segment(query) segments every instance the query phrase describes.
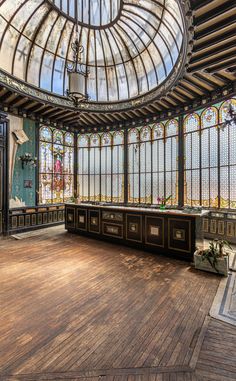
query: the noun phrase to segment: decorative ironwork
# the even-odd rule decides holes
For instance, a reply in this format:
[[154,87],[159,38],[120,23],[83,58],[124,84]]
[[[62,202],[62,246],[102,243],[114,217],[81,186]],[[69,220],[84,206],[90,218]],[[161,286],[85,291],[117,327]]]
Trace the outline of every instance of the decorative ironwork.
[[19,156],[18,160],[21,160],[22,168],[23,170],[25,165],[29,165],[35,167],[36,167],[37,163],[37,157],[33,157],[31,153],[26,153],[23,155]]

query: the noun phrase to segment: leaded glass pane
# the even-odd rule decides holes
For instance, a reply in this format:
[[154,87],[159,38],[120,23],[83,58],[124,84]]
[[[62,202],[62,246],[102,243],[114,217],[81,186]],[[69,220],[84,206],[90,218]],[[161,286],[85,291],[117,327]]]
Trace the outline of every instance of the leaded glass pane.
[[[44,203],[48,204],[53,203],[60,203],[68,201],[74,196],[74,136],[71,132],[64,135],[62,131],[44,126],[40,128],[39,157],[39,203]],[[65,141],[63,140],[65,135]]]
[[217,107],[210,107],[206,109],[205,109],[202,114],[201,117],[202,128],[210,127],[213,126],[217,125],[218,121],[218,110],[215,108]]
[[52,132],[51,128],[47,127],[41,127],[40,130],[40,140],[47,141],[52,141]]
[[194,113],[185,117],[184,122],[184,132],[188,133],[199,129],[200,127],[200,120],[198,114]]
[[50,174],[40,174],[39,177],[39,203],[42,204],[50,204],[53,202],[52,195],[52,188],[53,190],[52,183],[52,175]]

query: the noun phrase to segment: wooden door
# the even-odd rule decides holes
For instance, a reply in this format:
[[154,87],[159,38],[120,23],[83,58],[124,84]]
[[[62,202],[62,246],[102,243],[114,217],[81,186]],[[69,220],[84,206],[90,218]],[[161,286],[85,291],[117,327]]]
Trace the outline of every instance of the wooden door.
[[8,187],[7,185],[8,177],[7,170],[6,149],[7,149],[6,144],[6,134],[7,122],[5,118],[5,116],[0,114],[0,235],[6,232],[7,232],[8,208],[8,198],[7,191]]

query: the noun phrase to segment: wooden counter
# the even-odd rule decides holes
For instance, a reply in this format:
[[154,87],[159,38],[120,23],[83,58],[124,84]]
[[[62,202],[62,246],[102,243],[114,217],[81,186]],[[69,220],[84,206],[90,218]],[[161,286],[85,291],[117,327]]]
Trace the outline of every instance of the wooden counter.
[[128,245],[151,251],[189,260],[193,260],[193,255],[196,246],[201,247],[203,243],[202,224],[202,217],[205,213],[194,213],[173,209],[160,210],[160,209],[149,208],[102,205],[82,204],[66,204],[65,209],[65,226],[68,231],[90,236],[99,239],[111,240],[116,243]]

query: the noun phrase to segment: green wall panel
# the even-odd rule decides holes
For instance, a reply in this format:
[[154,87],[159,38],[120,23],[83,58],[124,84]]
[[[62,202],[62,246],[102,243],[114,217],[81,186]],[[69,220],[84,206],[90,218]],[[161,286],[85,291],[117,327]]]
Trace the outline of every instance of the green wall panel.
[[[26,206],[35,206],[36,176],[36,168],[30,165],[25,165],[23,170],[22,168],[22,164],[18,157],[26,153],[30,153],[33,157],[36,156],[36,133],[35,122],[28,119],[24,119],[23,128],[25,132],[29,139],[27,142],[19,146],[17,150],[14,171],[13,175],[12,192],[12,198],[18,197],[20,199],[24,202]],[[32,188],[27,188],[23,185],[25,185],[25,180],[32,180]]]

